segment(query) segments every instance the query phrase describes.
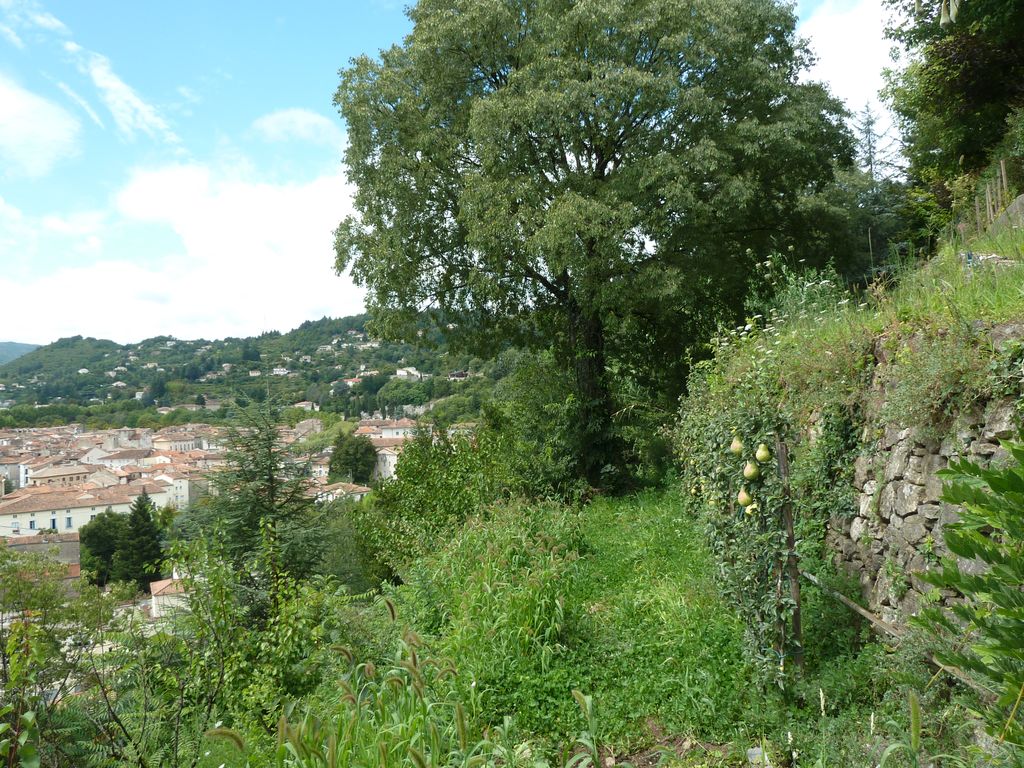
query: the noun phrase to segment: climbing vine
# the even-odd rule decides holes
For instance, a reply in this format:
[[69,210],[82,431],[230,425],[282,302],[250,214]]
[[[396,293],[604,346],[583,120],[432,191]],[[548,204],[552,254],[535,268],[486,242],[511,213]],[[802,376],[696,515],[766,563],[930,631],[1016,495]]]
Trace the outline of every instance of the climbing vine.
[[829,517],[854,514],[854,495],[850,476],[858,443],[857,402],[850,390],[864,386],[865,346],[852,343],[832,354],[807,359],[799,339],[778,330],[784,324],[806,328],[808,337],[812,336],[814,315],[833,310],[843,295],[830,276],[800,274],[769,259],[761,265],[777,288],[774,305],[752,313],[745,325],[719,336],[712,358],[695,367],[675,430],[675,445],[691,513],[703,520],[718,561],[721,585],[746,618],[749,653],[771,682],[786,688],[802,665],[805,651],[802,625],[800,569],[826,574],[825,539]]

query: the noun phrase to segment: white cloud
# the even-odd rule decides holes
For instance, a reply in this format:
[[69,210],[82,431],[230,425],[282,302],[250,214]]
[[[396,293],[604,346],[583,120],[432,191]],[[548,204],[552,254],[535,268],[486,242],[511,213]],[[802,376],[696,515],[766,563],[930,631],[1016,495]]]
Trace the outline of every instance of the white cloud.
[[53,32],[64,34],[68,34],[69,30],[63,23],[53,15],[48,12],[42,11],[36,11],[28,13],[28,20],[37,27]]
[[299,140],[335,148],[344,147],[345,135],[337,124],[322,115],[307,109],[292,108],[273,112],[263,116],[254,121],[252,128],[262,138],[267,141],[278,141]]
[[109,59],[101,54],[84,50],[76,43],[65,43],[65,49],[77,56],[79,70],[90,77],[99,92],[100,97],[110,112],[120,133],[126,138],[134,139],[137,133],[143,133],[153,138],[176,144],[181,142],[156,108],[143,100],[138,93],[114,72]]
[[58,82],[57,84],[61,91],[80,107],[92,120],[95,124],[102,128],[104,125],[101,119],[89,103],[64,82]]
[[[325,175],[306,183],[270,184],[237,173],[215,170],[196,163],[136,171],[114,199],[116,213],[105,217],[96,213],[22,221],[19,231],[27,238],[64,237],[84,251],[90,247],[90,238],[119,226],[168,228],[178,235],[182,246],[143,263],[132,254],[102,250],[103,260],[83,266],[37,268],[14,279],[0,271],[0,289],[7,317],[32,317],[32,338],[39,343],[78,333],[128,342],[166,333],[182,338],[245,336],[272,329],[289,330],[310,319],[363,312],[363,294],[348,278],[335,276],[332,231],[351,208],[351,189],[340,174]],[[38,313],[37,308],[41,296],[62,312]],[[4,232],[5,210],[0,199],[0,232]],[[7,248],[0,233],[0,255]],[[26,240],[19,250],[36,247]],[[45,261],[29,257],[37,267]]]
[[69,34],[69,29],[56,17],[43,9],[39,3],[34,0],[0,0],[0,10],[11,26],[25,30],[34,28],[61,34]]
[[14,30],[7,26],[0,24],[0,35],[17,48],[22,49],[26,46],[24,43]]
[[104,213],[97,211],[88,211],[84,212],[78,212],[63,216],[52,214],[43,216],[40,221],[42,227],[48,231],[60,234],[78,237],[89,237],[94,236],[101,231],[107,218]]
[[187,86],[181,85],[176,88],[179,95],[189,103],[198,103],[201,101],[201,97],[192,89]]
[[23,88],[0,74],[0,156],[9,170],[7,174],[40,177],[46,175],[57,162],[78,152],[79,121],[62,107]]
[[826,0],[807,15],[797,31],[809,40],[818,60],[807,74],[807,79],[826,82],[834,94],[844,100],[850,112],[857,113],[868,103],[881,118],[885,127],[891,124],[891,119],[878,94],[884,84],[882,70],[891,64],[890,51],[891,43],[885,39],[884,32],[888,11],[881,0]]

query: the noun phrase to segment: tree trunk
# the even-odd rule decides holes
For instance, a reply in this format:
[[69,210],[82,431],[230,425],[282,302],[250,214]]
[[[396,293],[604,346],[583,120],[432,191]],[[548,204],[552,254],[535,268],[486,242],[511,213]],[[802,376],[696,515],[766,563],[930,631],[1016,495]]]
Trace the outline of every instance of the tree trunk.
[[601,471],[608,466],[615,466],[621,458],[611,424],[611,395],[605,375],[604,334],[603,321],[597,312],[583,310],[574,299],[570,299],[568,315],[568,340],[575,381],[576,394],[579,399],[579,423],[577,427],[580,474],[591,486],[601,487],[606,481]]

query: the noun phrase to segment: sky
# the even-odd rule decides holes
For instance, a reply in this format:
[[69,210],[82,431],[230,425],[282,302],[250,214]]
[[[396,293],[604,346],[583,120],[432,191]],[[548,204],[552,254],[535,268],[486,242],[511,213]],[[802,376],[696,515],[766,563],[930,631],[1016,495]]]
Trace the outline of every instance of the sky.
[[[332,103],[340,69],[354,56],[375,53],[399,41],[412,29],[399,0],[350,0],[228,3],[182,0],[170,4],[116,0],[0,0],[0,341],[47,343],[76,334],[127,343],[158,335],[211,339],[293,329],[305,320],[363,312],[363,291],[333,269],[333,229],[353,207],[341,162],[346,130]],[[881,0],[800,0],[801,34],[808,38],[819,59],[806,78],[824,81],[855,110],[877,101],[882,69],[889,61]]]

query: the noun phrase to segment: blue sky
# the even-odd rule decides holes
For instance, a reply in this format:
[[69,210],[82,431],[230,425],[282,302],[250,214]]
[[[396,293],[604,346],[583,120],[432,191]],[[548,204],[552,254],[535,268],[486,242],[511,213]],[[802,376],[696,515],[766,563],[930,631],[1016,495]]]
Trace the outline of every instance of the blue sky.
[[[163,333],[188,338],[254,334],[269,329],[287,330],[310,318],[362,312],[362,292],[332,270],[332,230],[350,208],[351,193],[340,164],[345,129],[331,102],[340,69],[352,57],[397,43],[410,28],[400,2],[390,0],[278,3],[71,1],[0,0],[0,308],[0,339],[44,343],[77,333],[128,342]],[[887,46],[882,43],[880,0],[810,0],[800,5],[802,29],[822,55],[812,77],[829,81],[837,93],[859,106],[872,95]]]

